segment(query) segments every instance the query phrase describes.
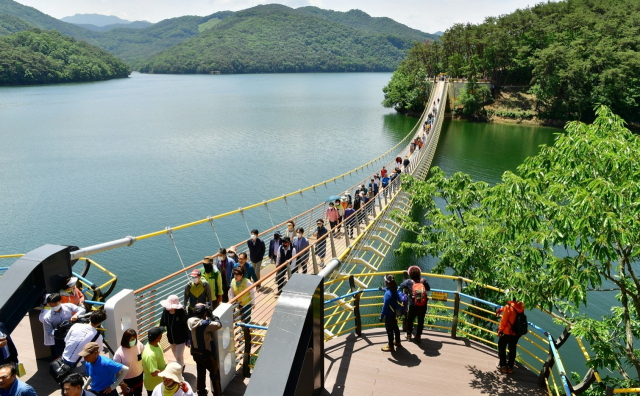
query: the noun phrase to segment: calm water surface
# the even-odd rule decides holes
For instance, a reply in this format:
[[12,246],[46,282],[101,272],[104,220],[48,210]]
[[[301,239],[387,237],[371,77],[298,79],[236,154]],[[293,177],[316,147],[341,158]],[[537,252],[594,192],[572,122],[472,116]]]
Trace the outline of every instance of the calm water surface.
[[[381,88],[389,81],[390,73],[187,76],[134,75],[129,78],[104,82],[30,87],[0,88],[0,230],[0,254],[23,253],[46,243],[86,246],[130,235],[139,235],[243,207],[299,189],[343,173],[373,159],[403,138],[412,128],[416,119],[400,116],[380,105],[383,98]],[[517,125],[479,124],[448,120],[444,125],[434,163],[450,175],[460,170],[495,185],[506,170],[513,170],[528,156],[535,155],[542,144],[552,144],[556,129]],[[119,287],[137,288],[182,267],[169,237],[162,236],[138,242],[131,247],[97,255],[95,259],[120,276]],[[175,232],[175,241],[186,265],[219,248],[213,230],[207,224]],[[269,206],[275,221],[285,221],[290,210],[295,214],[358,181],[354,178],[289,201],[289,208],[281,202]],[[235,215],[215,223],[225,247],[249,236],[241,216]],[[418,264],[427,270],[435,263],[433,258],[390,257],[384,265],[389,269]],[[266,229],[271,225],[263,208],[245,213],[250,228]],[[450,288],[449,284],[431,284],[435,287]],[[0,265],[9,265],[12,260],[1,260]],[[596,312],[607,308],[594,306]]]

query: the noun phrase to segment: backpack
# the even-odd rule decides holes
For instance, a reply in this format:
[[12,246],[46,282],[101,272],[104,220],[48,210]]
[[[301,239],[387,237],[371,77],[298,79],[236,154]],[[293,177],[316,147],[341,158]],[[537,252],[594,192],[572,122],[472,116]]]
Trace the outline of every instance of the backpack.
[[421,307],[426,306],[428,299],[427,294],[427,290],[422,282],[422,277],[419,282],[413,282],[413,289],[412,287],[413,298],[415,306]]
[[398,298],[399,312],[396,312],[397,316],[404,316],[407,314],[408,308],[408,297],[404,292],[400,291],[397,292]]
[[[511,327],[516,336],[522,336],[528,333],[528,326],[527,317],[524,313],[524,311],[520,313],[516,311],[516,315],[515,320]],[[515,308],[512,307],[515,312]]]

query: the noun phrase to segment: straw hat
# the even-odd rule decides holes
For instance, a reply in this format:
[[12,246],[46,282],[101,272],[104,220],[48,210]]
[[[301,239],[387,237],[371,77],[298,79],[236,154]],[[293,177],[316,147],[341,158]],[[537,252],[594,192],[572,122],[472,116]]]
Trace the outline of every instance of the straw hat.
[[174,381],[179,383],[183,382],[182,371],[182,366],[176,362],[172,362],[167,365],[163,372],[158,373],[159,377],[172,379]]
[[160,302],[161,306],[168,310],[171,309],[182,309],[184,305],[180,304],[179,297],[175,295],[169,295],[167,299]]
[[233,252],[231,253],[237,254],[236,251],[236,247],[234,246],[232,246],[227,249],[227,253]]

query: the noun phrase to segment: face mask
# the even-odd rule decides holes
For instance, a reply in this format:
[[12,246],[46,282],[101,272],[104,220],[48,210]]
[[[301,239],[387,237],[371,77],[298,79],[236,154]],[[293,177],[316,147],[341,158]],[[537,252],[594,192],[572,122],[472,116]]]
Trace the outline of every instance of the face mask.
[[72,292],[72,288],[69,288],[64,290],[66,293],[71,293]]
[[297,233],[297,235],[300,239],[303,235],[302,233]]
[[61,311],[59,310],[63,307],[60,305],[52,307],[51,308],[52,310],[56,312]]
[[280,236],[274,236],[274,240],[279,240],[280,238]]
[[138,341],[134,339],[129,342],[130,347],[132,347],[136,346],[137,342]]
[[192,278],[191,282],[196,285],[200,283],[200,278]]
[[257,235],[253,234],[252,236],[251,234],[251,239],[255,241],[257,239]]

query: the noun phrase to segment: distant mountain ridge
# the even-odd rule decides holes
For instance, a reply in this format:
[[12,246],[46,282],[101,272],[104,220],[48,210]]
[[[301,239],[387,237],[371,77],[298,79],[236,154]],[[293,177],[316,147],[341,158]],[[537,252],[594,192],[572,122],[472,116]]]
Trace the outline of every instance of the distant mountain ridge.
[[[358,10],[344,13],[325,12],[314,7],[294,9],[278,4],[258,6],[234,13],[202,33],[164,51],[142,65],[139,71],[154,73],[258,73],[303,72],[391,71],[396,68],[414,42],[426,40],[430,35],[409,28],[386,18],[373,18]],[[410,31],[409,37],[395,33],[399,31]],[[381,23],[386,28],[378,28]]]
[[65,22],[79,25],[80,24],[88,24],[100,27],[109,25],[120,24],[128,24],[132,22],[113,15],[91,14],[74,14],[76,15],[60,18],[60,20]]
[[154,24],[145,21],[136,21],[124,24],[122,23],[106,25],[102,26],[98,26],[90,24],[76,24],[76,25],[84,28],[90,30],[94,31],[103,32],[118,28],[135,29],[141,29],[146,28]]

